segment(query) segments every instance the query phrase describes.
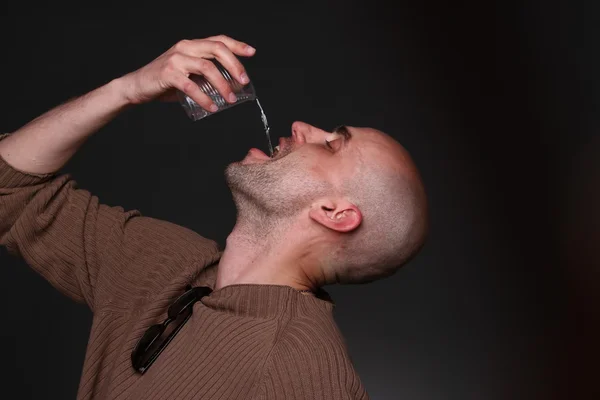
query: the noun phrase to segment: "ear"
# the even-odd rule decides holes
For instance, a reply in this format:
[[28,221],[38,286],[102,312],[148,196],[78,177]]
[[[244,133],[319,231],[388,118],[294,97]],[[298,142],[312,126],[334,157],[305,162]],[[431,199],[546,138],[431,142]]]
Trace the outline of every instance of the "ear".
[[362,215],[357,206],[343,199],[322,199],[313,204],[309,212],[310,218],[322,225],[338,232],[349,232],[357,228],[362,223]]

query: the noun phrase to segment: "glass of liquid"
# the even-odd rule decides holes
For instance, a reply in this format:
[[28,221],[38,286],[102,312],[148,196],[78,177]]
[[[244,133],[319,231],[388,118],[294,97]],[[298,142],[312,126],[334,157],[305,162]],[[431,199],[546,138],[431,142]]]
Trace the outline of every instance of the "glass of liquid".
[[177,91],[178,98],[188,117],[195,121],[199,120],[207,116],[221,111],[242,103],[256,100],[256,94],[252,82],[243,85],[236,80],[231,75],[218,61],[213,59],[212,61],[231,88],[238,100],[234,103],[230,103],[224,99],[215,87],[202,75],[190,75],[189,78],[199,86],[200,90],[211,98],[214,103],[219,109],[214,112],[207,111],[200,106],[191,98],[181,91]]
[[186,113],[194,122],[207,116],[232,107],[238,104],[250,101],[255,101],[259,109],[261,118],[263,123],[269,151],[271,156],[273,155],[273,149],[270,134],[270,128],[266,116],[258,99],[252,82],[243,85],[233,78],[230,74],[218,61],[213,59],[212,61],[229,85],[238,100],[234,103],[227,102],[210,82],[203,75],[190,75],[190,79],[198,85],[201,91],[210,97],[218,108],[215,112],[208,111],[199,106],[194,100],[181,91],[177,91],[178,98]]

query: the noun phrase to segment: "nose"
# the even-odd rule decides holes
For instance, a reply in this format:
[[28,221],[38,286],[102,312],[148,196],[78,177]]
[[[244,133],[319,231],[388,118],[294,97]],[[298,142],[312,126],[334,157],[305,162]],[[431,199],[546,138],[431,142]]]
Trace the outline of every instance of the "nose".
[[292,124],[292,136],[296,142],[300,144],[308,142],[309,143],[317,143],[323,141],[328,133],[324,131],[309,124],[299,121],[297,121]]

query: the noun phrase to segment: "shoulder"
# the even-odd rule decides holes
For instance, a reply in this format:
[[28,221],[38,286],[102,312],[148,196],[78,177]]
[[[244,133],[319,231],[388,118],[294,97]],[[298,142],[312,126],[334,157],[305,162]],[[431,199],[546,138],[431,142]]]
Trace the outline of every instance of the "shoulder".
[[357,375],[343,335],[330,312],[317,313],[312,317],[297,317],[292,319],[282,332],[279,345],[279,355],[288,360],[292,358],[305,360],[297,364],[298,368],[311,373],[327,373],[344,380],[349,375]]
[[120,221],[116,223],[111,223],[108,227],[96,230],[93,234],[97,236],[90,243],[102,243],[102,247],[90,246],[88,252],[93,253],[95,262],[111,267],[102,269],[99,276],[102,289],[113,294],[107,302],[118,302],[127,307],[133,302],[141,301],[146,302],[149,295],[155,296],[165,290],[169,290],[171,284],[179,284],[181,280],[190,281],[202,270],[216,261],[220,253],[218,245],[215,241],[206,238],[190,229],[167,221],[142,216],[137,211],[129,211],[113,217]]
[[[112,217],[120,220],[116,223],[111,224],[111,229],[104,229],[103,233],[107,236],[105,240],[117,240],[122,241],[113,248],[119,248],[136,255],[141,254],[161,256],[169,256],[183,262],[182,258],[186,259],[205,254],[213,254],[219,250],[216,242],[202,236],[189,228],[167,221],[141,215],[137,210],[133,211],[112,213],[105,211],[108,215],[113,213]],[[121,207],[110,207],[112,211]]]
[[273,352],[270,369],[270,380],[280,383],[285,382],[289,389],[296,393],[305,393],[303,398],[322,399],[368,399],[367,393],[356,371],[352,362],[342,335],[332,317],[319,316],[311,320],[305,317],[292,319],[281,333],[280,337]]
[[323,351],[332,352],[336,352],[343,356],[347,356],[347,349],[345,341],[331,313],[327,311],[325,311],[309,316],[298,316],[291,319],[282,335],[282,344],[290,346],[297,346],[302,347],[305,352],[312,352],[317,353]]

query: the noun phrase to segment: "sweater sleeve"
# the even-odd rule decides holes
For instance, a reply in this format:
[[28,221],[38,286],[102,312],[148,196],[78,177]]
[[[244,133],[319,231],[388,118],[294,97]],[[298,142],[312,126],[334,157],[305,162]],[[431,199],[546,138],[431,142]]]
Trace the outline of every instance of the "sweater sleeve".
[[0,157],[0,245],[6,247],[10,254],[22,257],[25,262],[62,293],[79,302],[86,302],[93,311],[101,302],[111,302],[133,296],[146,277],[174,271],[143,271],[142,266],[152,265],[150,261],[167,254],[177,253],[176,246],[187,246],[207,255],[207,259],[218,250],[216,244],[186,229],[167,222],[141,216],[138,211],[126,211],[119,207],[111,207],[99,203],[98,198],[79,188],[68,175],[35,175],[16,170]]
[[321,328],[314,328],[314,321],[305,323],[304,327],[298,326],[289,328],[284,336],[276,345],[272,353],[255,400],[273,400],[280,399],[303,400],[369,400],[369,396],[353,366],[341,337],[331,337],[330,333],[320,332]]

